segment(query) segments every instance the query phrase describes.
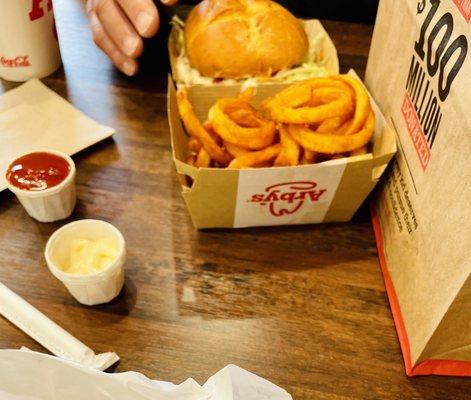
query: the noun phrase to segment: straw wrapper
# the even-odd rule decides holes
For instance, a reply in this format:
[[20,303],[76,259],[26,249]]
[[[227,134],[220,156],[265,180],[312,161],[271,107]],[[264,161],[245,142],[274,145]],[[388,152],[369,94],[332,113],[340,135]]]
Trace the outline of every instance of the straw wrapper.
[[119,360],[118,354],[110,353],[95,354],[93,351],[47,317],[0,282],[0,313],[7,319],[34,339],[52,353],[61,358],[81,364],[102,371],[108,368]]

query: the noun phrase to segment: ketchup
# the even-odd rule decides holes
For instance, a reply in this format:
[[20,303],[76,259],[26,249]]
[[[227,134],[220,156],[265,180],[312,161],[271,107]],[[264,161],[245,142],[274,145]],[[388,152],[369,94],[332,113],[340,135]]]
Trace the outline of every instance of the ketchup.
[[46,152],[34,152],[23,156],[15,160],[9,167],[5,176],[12,185],[22,190],[35,191],[45,190],[58,185],[65,180],[70,172],[71,168],[67,160],[57,155]]

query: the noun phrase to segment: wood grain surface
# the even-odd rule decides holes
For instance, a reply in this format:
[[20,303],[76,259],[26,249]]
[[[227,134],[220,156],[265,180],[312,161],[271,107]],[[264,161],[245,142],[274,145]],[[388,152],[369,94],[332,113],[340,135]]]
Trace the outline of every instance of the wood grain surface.
[[[95,47],[90,37],[83,4],[74,0],[57,0],[54,5],[65,68],[43,81],[91,117],[116,129],[115,137],[74,156],[78,170],[78,206],[70,220],[51,224],[39,223],[29,218],[17,200],[8,192],[0,193],[0,280],[96,351],[116,351],[122,358],[115,371],[136,370],[154,379],[179,382],[190,376],[201,382],[229,363],[236,364],[268,379],[286,389],[297,399],[471,399],[471,380],[441,377],[407,378],[378,262],[375,243],[366,207],[348,224],[198,232],[193,228],[185,207],[172,161],[166,115],[165,58],[159,50],[158,40],[148,44],[141,74],[132,80],[121,75]],[[80,306],[48,271],[43,255],[44,246],[49,236],[67,221],[94,217],[110,221],[122,231],[127,241],[126,285],[123,293],[110,304],[94,307]],[[363,75],[373,27],[328,21],[323,22],[338,48],[343,71],[353,67]],[[46,351],[8,322],[0,317],[0,348],[17,348],[24,346],[40,351]],[[0,92],[16,85],[2,82]]]

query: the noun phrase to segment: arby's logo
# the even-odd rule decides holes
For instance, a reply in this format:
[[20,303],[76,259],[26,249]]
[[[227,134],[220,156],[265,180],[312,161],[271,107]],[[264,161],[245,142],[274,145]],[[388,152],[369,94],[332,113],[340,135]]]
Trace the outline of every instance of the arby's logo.
[[9,68],[27,67],[31,66],[29,59],[29,56],[25,55],[26,56],[18,56],[13,58],[9,58],[2,56],[0,56],[0,62],[1,66]]
[[260,206],[267,207],[271,215],[278,217],[290,214],[293,214],[300,210],[305,203],[313,202],[317,202],[326,191],[326,189],[317,189],[317,182],[307,181],[298,181],[296,182],[290,182],[273,185],[265,189],[264,193],[254,194],[248,202],[260,204]]

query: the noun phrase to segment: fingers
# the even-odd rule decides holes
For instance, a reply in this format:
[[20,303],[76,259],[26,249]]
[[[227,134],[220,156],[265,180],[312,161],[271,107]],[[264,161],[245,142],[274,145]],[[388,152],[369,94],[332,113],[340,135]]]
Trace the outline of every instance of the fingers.
[[124,55],[132,58],[136,58],[142,53],[143,47],[143,43],[142,39],[136,31],[131,23],[119,5],[113,0],[94,0],[94,5],[93,9],[104,30],[114,43]]
[[131,22],[136,30],[142,37],[149,38],[156,34],[159,26],[159,17],[157,8],[152,0],[116,0]]
[[102,25],[94,10],[89,13],[94,42],[109,56],[115,66],[119,68],[124,73],[129,76],[135,75],[138,69],[138,63],[133,59],[124,55],[109,36]]
[[93,9],[94,5],[94,1],[92,0],[87,0],[86,5],[86,11],[88,15]]
[[[140,56],[143,50],[143,38],[149,38],[157,33],[159,26],[159,16],[157,8],[152,0],[87,0],[87,4],[86,8],[90,18],[95,43],[108,55],[116,66],[122,71],[128,75],[134,75],[137,71],[137,63],[135,59]],[[159,0],[166,5],[172,5],[179,0]]]
[[161,0],[161,1],[164,5],[169,6],[176,4],[179,1],[177,0]]

